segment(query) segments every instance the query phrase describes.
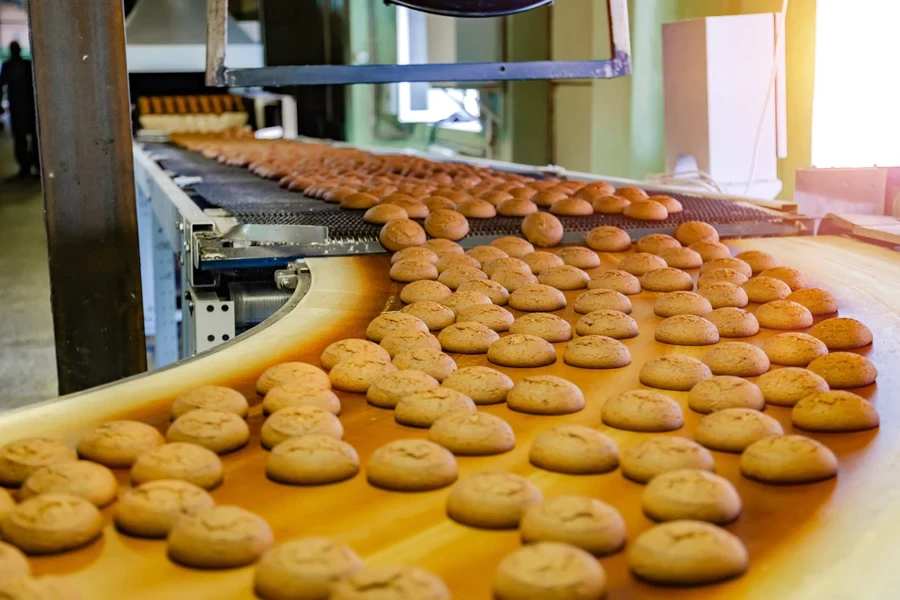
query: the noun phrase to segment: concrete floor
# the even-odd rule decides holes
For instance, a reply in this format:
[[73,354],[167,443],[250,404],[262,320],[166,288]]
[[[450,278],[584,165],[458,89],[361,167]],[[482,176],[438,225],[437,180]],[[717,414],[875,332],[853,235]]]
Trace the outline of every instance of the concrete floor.
[[23,182],[10,182],[4,181],[16,172],[11,139],[8,132],[0,133],[0,245],[0,411],[57,396],[57,385],[53,326],[51,314],[48,263],[40,183],[36,179]]

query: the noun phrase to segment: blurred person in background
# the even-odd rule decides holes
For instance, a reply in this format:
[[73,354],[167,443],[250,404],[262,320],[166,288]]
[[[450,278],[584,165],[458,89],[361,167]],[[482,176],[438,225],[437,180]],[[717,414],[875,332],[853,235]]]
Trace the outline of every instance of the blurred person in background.
[[21,57],[21,45],[14,40],[10,45],[10,58],[2,64],[0,71],[0,96],[6,86],[9,105],[11,126],[14,143],[14,156],[19,166],[18,179],[39,174],[38,141],[37,134],[32,69],[30,61]]

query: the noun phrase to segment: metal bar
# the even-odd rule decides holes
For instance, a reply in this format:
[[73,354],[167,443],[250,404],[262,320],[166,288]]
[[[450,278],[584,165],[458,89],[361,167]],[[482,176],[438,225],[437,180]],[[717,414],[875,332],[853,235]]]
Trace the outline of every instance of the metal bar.
[[146,371],[146,356],[132,154],[128,83],[126,68],[123,3],[107,0],[31,0],[28,4],[35,82],[51,286],[60,394],[66,394]]
[[497,17],[511,15],[519,13],[552,3],[553,0],[472,0],[465,1],[451,0],[384,0],[390,4],[395,4],[417,10],[443,16],[472,18]]
[[207,32],[206,55],[206,69],[205,82],[207,86],[222,86],[224,82],[225,58],[227,43],[227,25],[228,21],[227,0],[207,0]]

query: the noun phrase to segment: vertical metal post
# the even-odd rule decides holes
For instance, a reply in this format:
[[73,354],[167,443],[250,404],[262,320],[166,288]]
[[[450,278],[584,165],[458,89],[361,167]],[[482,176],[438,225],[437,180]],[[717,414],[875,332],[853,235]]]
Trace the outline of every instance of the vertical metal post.
[[225,57],[227,42],[227,31],[228,21],[227,0],[207,0],[207,22],[206,69],[205,82],[208,87],[222,86],[224,81]]
[[28,5],[37,107],[59,386],[62,395],[143,372],[146,366],[128,85],[125,58],[123,0],[31,0]]

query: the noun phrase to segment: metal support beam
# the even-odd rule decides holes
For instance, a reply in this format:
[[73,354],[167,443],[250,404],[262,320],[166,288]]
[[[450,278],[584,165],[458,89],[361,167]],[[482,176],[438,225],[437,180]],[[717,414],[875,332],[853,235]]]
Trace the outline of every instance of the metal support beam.
[[227,0],[207,0],[207,20],[206,69],[205,82],[207,86],[213,87],[221,85],[224,72],[225,55],[227,44],[228,15]]
[[146,363],[128,87],[125,59],[123,0],[31,0],[28,4],[35,81],[52,298],[60,394],[70,393],[145,371]]

